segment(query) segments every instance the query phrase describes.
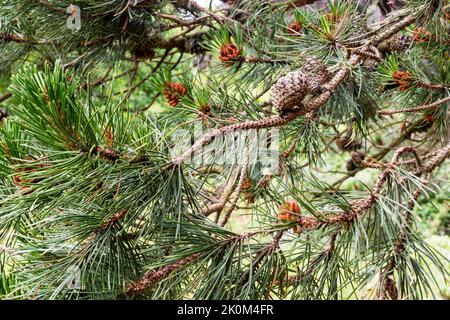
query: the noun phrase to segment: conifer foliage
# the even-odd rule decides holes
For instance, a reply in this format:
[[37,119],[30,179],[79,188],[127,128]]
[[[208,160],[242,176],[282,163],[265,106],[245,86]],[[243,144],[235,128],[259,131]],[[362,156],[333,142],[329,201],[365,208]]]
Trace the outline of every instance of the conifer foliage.
[[[434,287],[443,285],[439,279],[448,279],[448,260],[425,241],[419,223],[419,200],[430,198],[448,185],[441,173],[450,157],[449,124],[450,86],[450,3],[446,0],[368,1],[345,0],[307,1],[244,0],[207,2],[188,0],[125,1],[5,0],[0,5],[0,299],[60,299],[416,299],[436,297]],[[280,149],[275,158],[256,162],[251,132],[258,132],[258,139]],[[237,150],[224,142],[227,137],[244,136],[243,148]],[[332,158],[341,161],[338,174],[330,164]],[[273,170],[266,169],[273,160],[279,165]],[[369,182],[358,180],[371,175]]]

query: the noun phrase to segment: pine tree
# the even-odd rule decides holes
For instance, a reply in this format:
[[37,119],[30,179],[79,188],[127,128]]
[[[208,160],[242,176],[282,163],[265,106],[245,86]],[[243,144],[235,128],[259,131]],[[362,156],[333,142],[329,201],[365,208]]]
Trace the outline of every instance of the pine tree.
[[[326,1],[224,1],[214,8],[192,0],[121,1],[7,0],[0,4],[1,91],[0,130],[0,296],[9,299],[337,299],[358,298],[381,299],[418,299],[431,297],[438,278],[449,279],[445,258],[424,240],[418,221],[419,202],[449,186],[441,174],[450,153],[449,133],[450,67],[448,54],[450,6],[447,0],[367,1],[332,0]],[[262,142],[280,149],[275,158],[255,162],[255,146]],[[225,143],[230,138],[243,142],[239,150]],[[338,159],[340,173],[333,169],[332,159]],[[218,161],[221,151],[230,159]],[[279,166],[267,171],[274,159]],[[365,174],[375,179],[359,181]],[[353,189],[345,182],[354,180]],[[249,132],[257,132],[257,141]]]

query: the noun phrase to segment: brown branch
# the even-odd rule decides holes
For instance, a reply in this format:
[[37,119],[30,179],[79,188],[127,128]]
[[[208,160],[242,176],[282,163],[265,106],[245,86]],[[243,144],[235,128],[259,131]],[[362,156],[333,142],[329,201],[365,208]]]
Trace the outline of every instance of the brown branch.
[[220,224],[221,227],[224,227],[227,223],[233,211],[236,207],[237,202],[242,189],[242,186],[244,182],[244,180],[247,176],[249,159],[248,148],[246,148],[244,162],[242,166],[240,177],[237,187],[232,196],[231,204],[226,213],[223,220]]
[[450,96],[445,98],[444,98],[427,105],[417,106],[419,107],[410,108],[395,110],[383,110],[376,112],[380,115],[390,115],[398,113],[406,113],[423,111],[433,109],[445,103],[450,101]]
[[286,60],[276,60],[269,58],[265,57],[247,56],[240,56],[240,57],[235,60],[238,61],[242,61],[246,63],[257,63],[274,64],[278,64],[276,63],[283,64],[290,64],[293,62]]
[[[385,267],[381,273],[377,293],[378,298],[383,300],[389,297],[393,300],[398,300],[398,293],[393,279],[394,275],[394,271],[397,265],[398,257],[402,255],[407,249],[407,240],[413,218],[413,214],[412,211],[422,190],[417,188],[413,193],[412,197],[408,202],[405,215],[399,232],[393,246],[391,255]],[[423,167],[418,165],[417,171],[413,174],[420,176],[432,172],[437,167],[441,165],[446,159],[450,157],[450,142],[448,145],[434,153],[430,160]],[[423,184],[427,184],[426,180]]]
[[355,201],[348,210],[331,216],[326,219],[320,219],[313,217],[300,216],[297,221],[297,223],[300,227],[300,231],[308,231],[320,228],[326,226],[339,225],[348,222],[352,222],[373,206],[379,197],[383,186],[394,169],[399,162],[399,156],[405,153],[412,153],[415,158],[417,168],[414,174],[418,176],[425,173],[429,173],[442,164],[446,159],[450,157],[450,142],[448,145],[438,151],[435,156],[422,166],[421,162],[417,155],[415,150],[411,147],[400,147],[394,154],[390,163],[386,164],[386,168],[380,173],[374,185],[371,193],[363,199]]
[[[185,161],[194,153],[200,150],[205,145],[211,142],[214,137],[231,133],[237,130],[245,130],[278,127],[286,124],[302,115],[304,115],[321,107],[331,98],[332,94],[349,73],[350,69],[343,65],[333,78],[329,82],[322,87],[324,91],[309,102],[302,108],[298,110],[289,112],[285,114],[261,119],[262,120],[251,120],[219,128],[212,129],[195,142],[193,146],[178,157],[172,160],[171,165],[177,166]],[[357,55],[352,55],[349,61],[350,66],[355,66],[361,59],[361,57]]]
[[12,93],[8,92],[4,94],[5,95],[0,96],[0,103],[12,97]]
[[186,21],[176,16],[162,13],[156,13],[157,16],[163,19],[169,20],[177,24],[174,24],[176,25],[170,27],[183,27],[190,26],[198,24],[205,22],[208,18],[208,16],[203,16],[192,20],[188,20]]
[[67,9],[63,8],[56,7],[47,1],[43,0],[38,0],[37,2],[41,5],[47,8],[49,11],[60,14],[66,14],[66,10]]
[[237,178],[239,171],[235,169],[235,170],[232,171],[230,178],[222,191],[221,190],[219,201],[216,202],[205,207],[200,211],[203,215],[207,216],[213,213],[221,210],[225,207],[226,203],[231,195],[233,191],[233,188]]
[[189,256],[176,262],[162,268],[156,271],[150,271],[145,273],[142,278],[136,281],[129,284],[125,295],[129,296],[134,297],[150,289],[154,285],[171,274],[171,273],[184,267],[190,264],[200,257],[199,253]]
[[119,221],[123,219],[128,212],[128,209],[125,209],[121,210],[115,214],[109,219],[103,223],[100,227],[96,229],[95,233],[97,233],[105,230],[109,228],[115,224]]
[[38,39],[28,39],[21,35],[1,32],[0,34],[0,38],[4,40],[9,42],[13,42],[30,45],[45,45],[49,44],[56,45],[58,44],[58,42],[50,40]]
[[292,8],[301,7],[310,4],[314,4],[312,3],[319,1],[317,0],[287,0],[289,1],[279,2],[271,1],[271,5],[274,7],[278,7],[287,6],[288,8]]
[[[409,126],[399,137],[392,142],[386,147],[385,147],[379,152],[371,157],[375,161],[381,160],[383,158],[392,150],[397,147],[411,135],[422,122],[422,120],[418,120],[418,121]],[[359,172],[366,168],[364,167],[360,168],[357,168],[348,172],[349,173],[332,184],[333,187],[336,187],[340,185],[348,179],[354,176]]]
[[408,202],[405,216],[403,220],[401,228],[393,247],[391,256],[384,270],[381,272],[379,282],[379,287],[377,291],[377,295],[379,299],[385,300],[389,296],[393,300],[397,300],[398,296],[394,281],[392,279],[394,270],[397,264],[397,257],[403,253],[406,249],[406,242],[412,221],[413,217],[412,210],[420,194],[420,189],[416,189],[413,194],[413,196]]

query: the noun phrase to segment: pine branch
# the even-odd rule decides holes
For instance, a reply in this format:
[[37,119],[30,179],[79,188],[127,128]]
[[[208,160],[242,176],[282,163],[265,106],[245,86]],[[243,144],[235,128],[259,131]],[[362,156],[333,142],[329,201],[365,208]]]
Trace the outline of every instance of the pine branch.
[[244,162],[242,165],[242,167],[239,180],[236,188],[232,196],[231,197],[231,203],[221,223],[220,224],[221,227],[224,227],[227,223],[233,211],[236,207],[239,196],[241,192],[244,181],[244,180],[247,176],[248,170],[249,158],[248,147],[244,152]]
[[5,95],[0,96],[0,103],[3,102],[8,99],[12,97],[13,96],[12,93],[8,92],[4,94]]
[[164,267],[159,270],[155,271],[150,271],[144,274],[142,278],[135,282],[129,284],[126,293],[127,296],[134,297],[147,291],[153,286],[171,274],[179,269],[183,268],[196,261],[202,255],[198,253],[189,256],[174,263]]
[[[269,128],[282,126],[299,117],[300,116],[316,110],[323,106],[331,97],[333,93],[339,85],[346,78],[350,71],[350,69],[360,63],[363,57],[360,53],[370,49],[361,49],[350,56],[348,60],[349,67],[343,65],[338,68],[338,70],[331,80],[322,86],[322,93],[313,98],[306,106],[296,111],[292,111],[284,115],[276,116],[255,121],[248,121],[223,127],[218,129],[213,129],[208,132],[202,137],[196,141],[192,147],[184,152],[183,154],[172,161],[171,165],[177,166],[185,161],[195,152],[199,151],[199,149],[211,142],[214,137],[227,134],[237,130],[243,130]],[[415,18],[412,16],[407,16],[400,21],[396,23],[386,30],[378,34],[374,39],[370,40],[367,47],[375,46],[385,39],[389,38],[401,30],[414,22]]]
[[450,157],[450,144],[449,144],[438,151],[436,155],[422,166],[419,158],[415,150],[410,147],[400,147],[394,154],[390,163],[385,165],[386,169],[381,172],[375,182],[370,194],[364,198],[353,203],[349,209],[345,211],[326,218],[325,220],[309,217],[300,216],[297,223],[301,231],[309,231],[327,226],[332,226],[339,225],[353,221],[362,215],[375,204],[379,197],[383,186],[387,181],[388,177],[392,174],[392,169],[394,169],[399,162],[399,156],[405,153],[410,153],[414,154],[417,168],[415,175],[429,173],[442,164],[446,159]]
[[236,169],[234,169],[231,174],[230,178],[225,186],[221,191],[219,201],[215,203],[211,204],[200,210],[201,213],[206,216],[210,215],[212,213],[220,211],[224,208],[227,202],[233,191],[233,188],[235,184],[239,171]]
[[401,109],[397,110],[385,110],[377,111],[378,114],[383,115],[390,115],[398,113],[412,113],[417,112],[424,111],[436,108],[436,107],[446,103],[450,101],[450,97],[446,97],[446,98],[441,99],[430,104],[420,106],[412,108]]

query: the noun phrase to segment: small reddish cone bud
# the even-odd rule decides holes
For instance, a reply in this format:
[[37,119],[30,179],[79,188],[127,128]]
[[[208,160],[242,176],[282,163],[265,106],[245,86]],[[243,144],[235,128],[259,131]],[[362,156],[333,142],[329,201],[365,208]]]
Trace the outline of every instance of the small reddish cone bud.
[[208,119],[211,115],[211,107],[207,104],[203,105],[201,105],[198,110],[198,118],[200,118],[202,122],[207,123],[208,123]]
[[300,214],[300,208],[297,202],[289,200],[285,201],[285,204],[281,205],[279,209],[278,218],[281,220],[285,220],[290,221],[295,220],[295,219],[292,214]]
[[252,184],[249,178],[247,177],[246,176],[242,184],[242,190],[247,190],[251,188],[252,186]]
[[187,90],[182,84],[170,82],[166,84],[165,85],[165,89],[163,93],[168,102],[170,106],[174,107],[178,105],[181,96],[182,96],[187,94]]
[[336,13],[331,13],[331,12],[327,14],[326,17],[329,22],[337,22],[340,18],[338,14]]
[[424,116],[424,120],[428,123],[432,123],[434,121],[434,117],[432,115],[426,114]]
[[404,122],[400,124],[400,128],[401,132],[404,132],[405,131],[407,127],[406,122],[405,124]]
[[237,60],[241,54],[239,48],[235,45],[231,43],[228,43],[220,48],[220,54],[219,58],[225,65],[230,66],[234,63],[233,62]]
[[428,42],[430,39],[431,35],[432,34],[425,29],[426,28],[418,28],[413,31],[413,39],[414,41],[419,43],[424,42]]
[[450,7],[446,9],[442,8],[443,12],[444,10],[444,15],[447,21],[450,21]]
[[298,21],[294,21],[294,22],[288,25],[288,30],[290,34],[297,34],[301,32],[302,30],[302,24]]
[[255,199],[255,195],[249,190],[251,189],[253,185],[249,177],[246,177],[243,182],[241,187],[243,191],[245,200],[248,202],[246,203],[254,203]]
[[411,76],[409,72],[407,71],[395,71],[392,75],[392,77],[395,83],[399,85],[399,89],[400,91],[404,91],[408,89],[411,81]]
[[111,129],[109,128],[107,128],[104,132],[103,136],[106,143],[109,147],[112,147],[114,139],[113,133]]

